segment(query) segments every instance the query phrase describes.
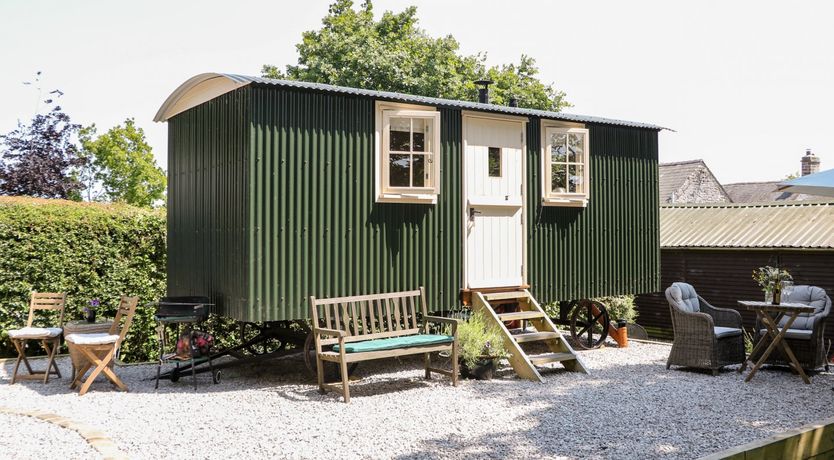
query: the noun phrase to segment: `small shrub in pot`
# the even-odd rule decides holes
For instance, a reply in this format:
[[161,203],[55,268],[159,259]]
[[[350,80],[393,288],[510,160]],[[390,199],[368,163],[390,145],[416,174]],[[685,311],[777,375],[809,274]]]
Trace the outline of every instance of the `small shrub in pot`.
[[475,312],[468,321],[458,326],[458,341],[461,370],[461,375],[465,378],[473,378],[481,380],[487,380],[491,378],[496,366],[496,361],[507,356],[507,351],[505,347],[502,335],[498,327],[488,322],[486,317],[480,312]]

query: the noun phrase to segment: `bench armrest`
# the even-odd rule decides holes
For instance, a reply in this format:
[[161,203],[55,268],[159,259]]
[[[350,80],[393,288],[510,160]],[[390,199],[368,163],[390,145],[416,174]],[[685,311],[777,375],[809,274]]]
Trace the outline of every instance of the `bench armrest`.
[[319,335],[323,335],[337,337],[341,338],[347,335],[344,331],[334,329],[314,327],[314,333]]

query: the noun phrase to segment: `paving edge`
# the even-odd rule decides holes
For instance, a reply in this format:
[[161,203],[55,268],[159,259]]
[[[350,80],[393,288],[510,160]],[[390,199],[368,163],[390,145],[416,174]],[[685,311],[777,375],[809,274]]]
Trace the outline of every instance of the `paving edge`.
[[0,406],[0,413],[32,417],[77,432],[89,445],[95,449],[102,455],[104,459],[127,459],[128,457],[118,449],[113,441],[102,432],[93,428],[58,415],[42,411],[34,410],[18,410]]

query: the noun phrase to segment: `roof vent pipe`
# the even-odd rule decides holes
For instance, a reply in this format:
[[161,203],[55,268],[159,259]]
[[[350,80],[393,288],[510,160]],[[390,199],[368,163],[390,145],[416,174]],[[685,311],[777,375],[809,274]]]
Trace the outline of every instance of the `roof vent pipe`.
[[477,85],[481,85],[482,87],[478,89],[478,103],[489,104],[489,86],[494,82],[490,80],[484,79],[482,80],[478,80],[474,82]]
[[515,96],[511,96],[508,103],[509,107],[518,107],[518,100]]

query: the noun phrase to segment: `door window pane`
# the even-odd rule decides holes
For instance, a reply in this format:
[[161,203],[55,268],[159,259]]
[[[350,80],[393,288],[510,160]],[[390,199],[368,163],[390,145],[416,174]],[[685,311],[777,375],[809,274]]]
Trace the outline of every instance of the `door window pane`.
[[391,118],[390,123],[390,136],[389,149],[392,151],[410,151],[410,133],[411,119],[407,118]]
[[410,168],[410,155],[396,154],[391,154],[389,157],[389,184],[393,187],[407,187],[411,184],[409,182]]
[[568,162],[584,163],[584,150],[585,152],[584,143],[584,135],[576,133],[570,133],[568,139],[569,144],[568,155]]
[[558,193],[562,193],[566,192],[567,185],[566,178],[566,165],[562,164],[553,164],[551,167],[551,186],[552,192]]
[[488,147],[488,177],[501,177],[501,149],[496,147]]

